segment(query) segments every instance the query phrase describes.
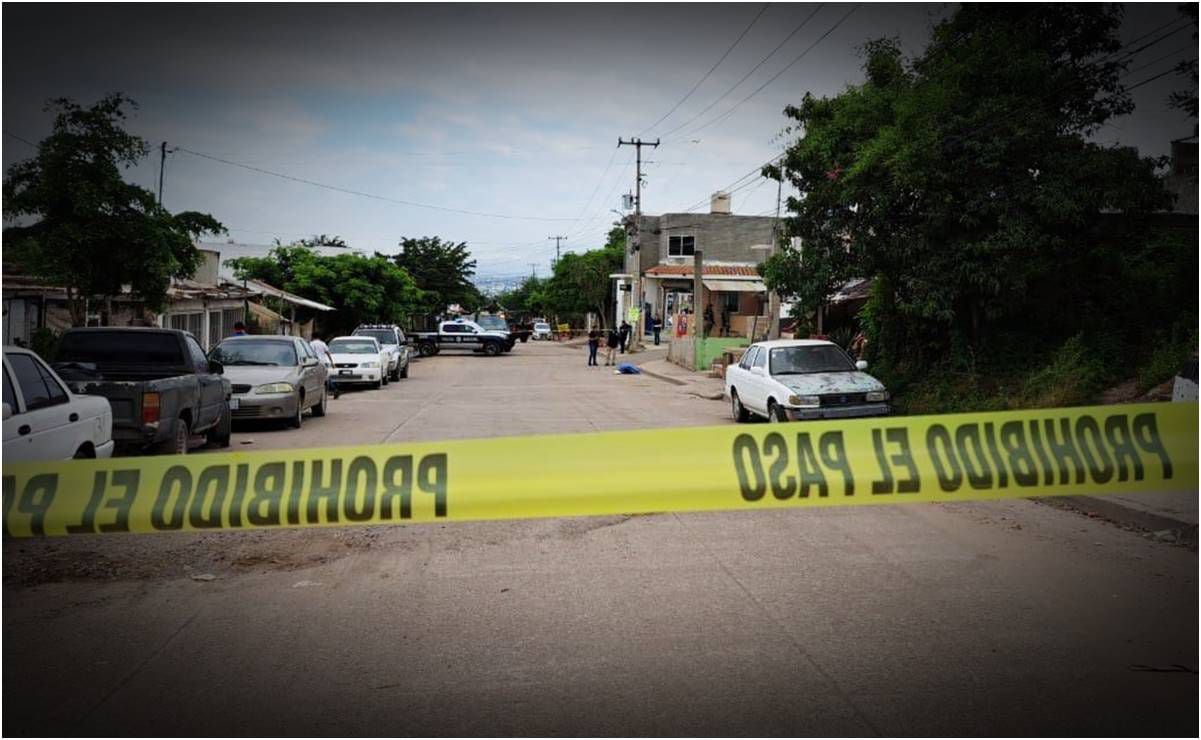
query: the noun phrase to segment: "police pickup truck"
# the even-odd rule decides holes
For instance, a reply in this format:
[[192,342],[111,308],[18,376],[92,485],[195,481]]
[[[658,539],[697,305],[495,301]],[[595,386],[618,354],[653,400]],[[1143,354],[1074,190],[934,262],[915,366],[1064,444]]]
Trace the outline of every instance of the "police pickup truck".
[[440,322],[437,332],[411,332],[408,337],[416,346],[418,353],[424,357],[433,355],[445,350],[468,350],[492,356],[512,350],[514,339],[508,332],[484,329],[473,321],[459,319]]

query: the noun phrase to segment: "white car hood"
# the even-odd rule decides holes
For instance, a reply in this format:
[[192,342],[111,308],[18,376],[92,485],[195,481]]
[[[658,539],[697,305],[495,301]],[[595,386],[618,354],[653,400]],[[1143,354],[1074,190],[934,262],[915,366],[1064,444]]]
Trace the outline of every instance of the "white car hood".
[[334,364],[345,363],[351,363],[360,364],[364,362],[379,362],[381,358],[377,355],[356,353],[331,353]]
[[860,371],[845,371],[843,372],[813,373],[809,374],[772,376],[774,380],[800,395],[817,395],[847,393],[862,393],[884,390],[884,385],[872,376]]

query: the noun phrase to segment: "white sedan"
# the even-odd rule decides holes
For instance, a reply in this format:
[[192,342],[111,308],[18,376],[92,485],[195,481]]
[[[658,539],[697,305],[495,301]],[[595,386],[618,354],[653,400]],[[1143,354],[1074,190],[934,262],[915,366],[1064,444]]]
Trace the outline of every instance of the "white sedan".
[[536,340],[548,340],[552,338],[552,331],[549,323],[543,322],[538,322],[533,325],[532,338]]
[[60,460],[75,458],[108,458],[113,454],[112,425],[112,411],[108,400],[103,397],[73,394],[52,369],[30,350],[17,347],[5,347],[3,365],[3,452],[5,461]]
[[890,414],[889,393],[880,381],[864,372],[868,364],[863,361],[855,362],[835,343],[819,340],[778,340],[753,344],[747,349],[738,365],[728,368],[725,380],[725,395],[730,401],[734,419],[740,422],[747,421],[753,413],[777,421],[883,416]]
[[333,379],[338,386],[357,384],[369,384],[379,388],[387,383],[387,370],[390,360],[390,353],[376,338],[368,336],[343,336],[331,340],[328,345],[333,364],[331,371]]

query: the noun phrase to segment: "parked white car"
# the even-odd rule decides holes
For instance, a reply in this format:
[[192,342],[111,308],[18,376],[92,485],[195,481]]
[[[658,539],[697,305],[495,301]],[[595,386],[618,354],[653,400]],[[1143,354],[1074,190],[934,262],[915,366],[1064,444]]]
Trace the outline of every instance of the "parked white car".
[[108,458],[113,454],[112,426],[113,416],[109,401],[103,397],[73,394],[54,371],[33,352],[27,349],[6,346],[4,350],[3,371],[3,453],[5,461],[60,460],[75,458]]
[[1186,361],[1174,379],[1172,397],[1173,402],[1196,402],[1198,398],[1198,358],[1194,356]]
[[853,361],[842,348],[832,342],[817,340],[778,340],[752,344],[744,354],[739,364],[727,369],[725,381],[725,395],[730,400],[733,418],[739,422],[747,421],[752,414],[778,421],[884,416],[891,412],[888,392],[880,381],[864,372],[868,363]]
[[532,338],[536,340],[548,340],[552,338],[552,330],[548,322],[536,322],[533,326]]
[[390,359],[389,351],[382,346],[376,338],[368,336],[342,336],[331,340],[328,344],[333,363],[332,373],[335,383],[339,386],[358,384],[368,384],[381,388],[387,381],[387,370]]

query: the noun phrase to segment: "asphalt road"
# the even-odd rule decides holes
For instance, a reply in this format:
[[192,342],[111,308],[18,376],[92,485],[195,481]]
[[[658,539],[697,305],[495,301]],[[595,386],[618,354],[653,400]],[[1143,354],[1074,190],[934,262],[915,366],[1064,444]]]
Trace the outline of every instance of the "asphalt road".
[[[376,735],[826,735],[995,734],[1196,735],[1198,731],[1197,554],[1041,503],[1012,501],[1000,503],[594,518],[401,527],[8,542],[4,546],[3,734]],[[503,357],[441,356],[416,363],[409,379],[382,390],[346,394],[300,430],[237,429],[235,446],[254,449],[662,426],[663,465],[671,464],[672,426],[724,422],[726,407],[661,380],[586,368],[582,351],[530,343]],[[621,460],[613,460],[614,482],[621,485]]]

